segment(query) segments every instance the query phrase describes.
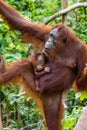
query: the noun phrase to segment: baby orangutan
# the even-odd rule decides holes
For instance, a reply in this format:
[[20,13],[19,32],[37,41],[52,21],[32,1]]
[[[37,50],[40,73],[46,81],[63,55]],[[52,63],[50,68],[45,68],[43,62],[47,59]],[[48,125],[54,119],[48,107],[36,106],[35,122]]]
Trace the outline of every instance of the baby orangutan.
[[35,83],[36,85],[36,91],[39,91],[40,90],[39,86],[39,82],[37,80],[43,75],[50,72],[50,67],[49,66],[45,67],[44,66],[47,60],[47,59],[44,53],[38,53],[35,57],[35,63],[33,64],[34,66],[34,70],[36,77]]

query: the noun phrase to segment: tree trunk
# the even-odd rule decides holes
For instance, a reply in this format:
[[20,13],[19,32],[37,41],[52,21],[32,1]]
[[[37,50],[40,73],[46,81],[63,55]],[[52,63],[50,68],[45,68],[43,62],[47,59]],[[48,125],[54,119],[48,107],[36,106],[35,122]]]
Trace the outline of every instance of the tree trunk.
[[83,112],[76,125],[74,129],[75,130],[87,130],[87,106],[86,106],[83,111]]
[[3,130],[1,117],[1,107],[0,110],[0,130]]
[[[68,7],[68,1],[66,0],[62,0],[62,9],[64,9]],[[62,17],[62,23],[65,23],[66,21],[66,15],[65,13]]]

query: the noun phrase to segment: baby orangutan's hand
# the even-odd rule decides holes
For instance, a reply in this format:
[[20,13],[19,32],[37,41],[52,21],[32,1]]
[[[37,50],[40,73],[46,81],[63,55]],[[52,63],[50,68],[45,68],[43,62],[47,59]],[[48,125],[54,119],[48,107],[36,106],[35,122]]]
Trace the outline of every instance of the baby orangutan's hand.
[[45,72],[49,73],[51,71],[50,67],[45,67],[44,70]]
[[40,72],[40,71],[44,71],[42,70],[44,69],[42,65],[38,65],[36,68],[36,70]]

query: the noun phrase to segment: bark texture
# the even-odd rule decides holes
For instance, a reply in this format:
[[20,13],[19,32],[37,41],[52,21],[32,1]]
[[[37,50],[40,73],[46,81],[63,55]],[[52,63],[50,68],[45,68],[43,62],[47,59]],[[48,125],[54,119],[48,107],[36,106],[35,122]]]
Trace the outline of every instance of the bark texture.
[[83,112],[76,125],[74,129],[75,130],[87,130],[87,106],[86,106],[83,111]]

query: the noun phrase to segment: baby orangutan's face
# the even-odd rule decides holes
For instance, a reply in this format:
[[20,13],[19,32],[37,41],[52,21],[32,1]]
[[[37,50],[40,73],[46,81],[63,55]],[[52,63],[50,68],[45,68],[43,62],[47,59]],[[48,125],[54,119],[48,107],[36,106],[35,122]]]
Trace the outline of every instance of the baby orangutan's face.
[[37,65],[42,65],[42,67],[45,63],[45,57],[42,55],[38,55],[37,58]]
[[36,59],[36,69],[37,71],[41,71],[45,68],[43,67],[45,63],[45,59],[44,55],[38,55]]

